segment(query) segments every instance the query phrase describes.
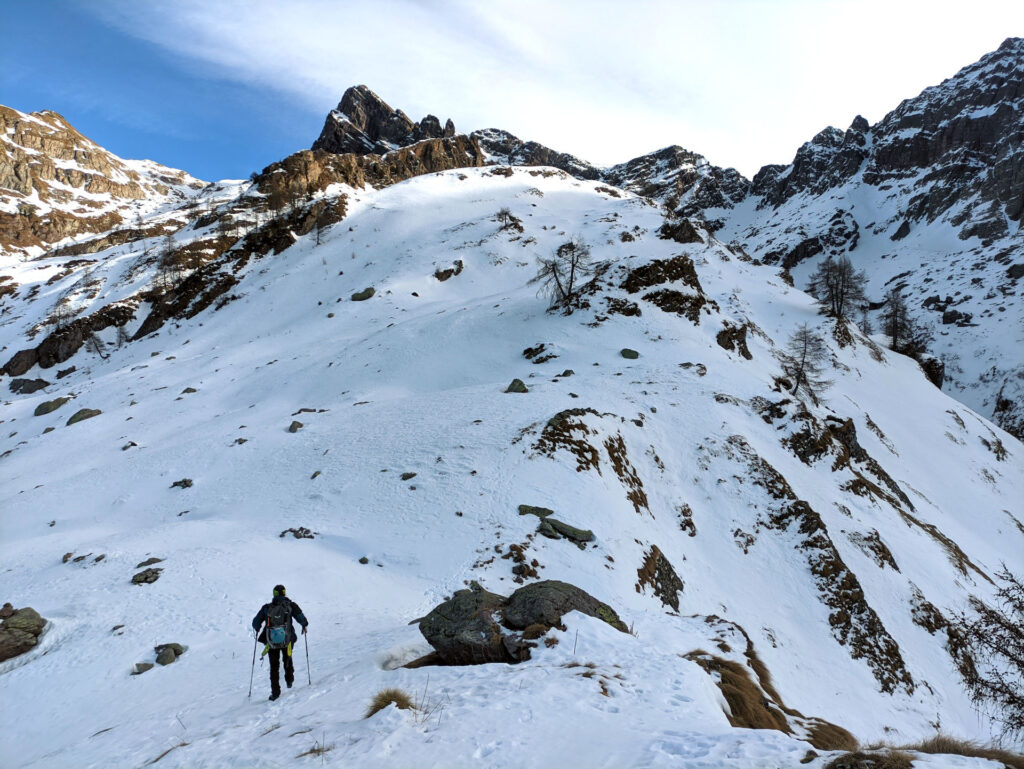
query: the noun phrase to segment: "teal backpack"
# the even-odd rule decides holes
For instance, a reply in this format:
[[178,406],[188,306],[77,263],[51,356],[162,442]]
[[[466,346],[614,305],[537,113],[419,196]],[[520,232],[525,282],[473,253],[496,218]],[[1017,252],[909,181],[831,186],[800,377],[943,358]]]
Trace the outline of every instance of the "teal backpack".
[[266,641],[268,648],[273,649],[285,649],[288,644],[288,634],[291,618],[291,604],[289,600],[281,603],[272,603],[268,611]]

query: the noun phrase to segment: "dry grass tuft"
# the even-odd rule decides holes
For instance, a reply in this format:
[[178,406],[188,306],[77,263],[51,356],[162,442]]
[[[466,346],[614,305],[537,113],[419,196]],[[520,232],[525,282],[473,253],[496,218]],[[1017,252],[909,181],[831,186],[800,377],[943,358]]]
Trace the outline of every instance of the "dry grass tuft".
[[174,745],[167,749],[155,758],[146,763],[145,766],[149,766],[158,762],[174,750],[181,747],[187,747],[190,743],[183,741],[178,744]]
[[847,753],[836,758],[825,765],[824,769],[912,769],[913,763],[913,756],[898,749],[888,748],[883,751],[877,752],[859,752]]
[[307,756],[322,756],[335,748],[334,744],[326,745],[321,742],[315,742],[313,746],[308,750],[297,755],[296,758],[299,758]]
[[809,729],[808,741],[816,748],[820,750],[841,750],[854,752],[859,749],[858,740],[847,730],[832,723],[815,718],[815,724]]
[[397,688],[387,688],[376,693],[367,708],[364,718],[368,718],[392,704],[395,704],[397,708],[404,710],[416,709],[410,695],[402,690]]
[[718,685],[729,707],[731,714],[726,714],[731,725],[735,727],[758,729],[774,729],[788,734],[792,732],[784,714],[764,697],[762,690],[756,683],[743,665],[712,655],[698,656],[698,652],[691,652],[687,657],[702,667],[705,671],[718,673],[720,679]]
[[972,741],[959,739],[940,733],[931,738],[915,744],[903,746],[903,749],[932,754],[949,754],[987,759],[992,761],[999,762],[1011,769],[1024,769],[1024,755],[996,748],[982,746]]
[[725,714],[733,727],[761,729],[774,729],[790,735],[794,731],[788,717],[794,718],[808,729],[807,741],[818,750],[831,750],[858,751],[858,740],[847,730],[830,722],[817,718],[807,718],[795,710],[786,706],[774,686],[768,669],[757,655],[748,639],[748,646],[745,655],[754,674],[743,664],[712,655],[699,649],[684,656],[698,664],[707,672],[718,674],[717,684],[729,707],[730,713]]

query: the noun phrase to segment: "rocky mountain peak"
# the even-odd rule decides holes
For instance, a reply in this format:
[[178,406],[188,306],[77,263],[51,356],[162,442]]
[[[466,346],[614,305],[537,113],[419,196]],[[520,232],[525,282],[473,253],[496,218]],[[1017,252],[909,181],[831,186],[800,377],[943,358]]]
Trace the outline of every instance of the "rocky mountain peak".
[[49,110],[29,114],[0,105],[0,252],[27,253],[44,249],[66,238],[87,232],[100,232],[113,228],[130,215],[169,202],[184,202],[206,184],[184,172],[152,162],[122,159],[82,135],[59,113]]
[[792,268],[799,286],[819,261],[842,250],[871,273],[872,300],[878,308],[885,292],[895,287],[915,302],[934,329],[933,353],[946,363],[944,388],[1015,435],[1024,435],[1024,374],[1012,335],[1003,329],[1020,324],[1020,303],[1015,301],[1024,269],[1020,257],[1021,228],[1024,223],[1024,39],[1012,38],[943,82],[905,100],[872,127],[859,115],[847,131],[829,127],[801,146],[790,165],[763,167],[750,185],[750,200],[738,215],[723,209],[705,210],[701,216],[727,221],[719,237],[742,243],[753,257]]
[[329,113],[322,132],[311,148],[339,154],[382,154],[427,139],[454,137],[456,133],[454,122],[449,117],[443,128],[437,116],[428,115],[417,123],[400,110],[392,107],[364,84],[347,88],[336,109]]
[[710,208],[730,208],[747,196],[750,182],[734,169],[723,169],[713,165],[703,156],[676,144],[606,169],[604,180],[643,196],[658,200],[679,216],[690,217]]

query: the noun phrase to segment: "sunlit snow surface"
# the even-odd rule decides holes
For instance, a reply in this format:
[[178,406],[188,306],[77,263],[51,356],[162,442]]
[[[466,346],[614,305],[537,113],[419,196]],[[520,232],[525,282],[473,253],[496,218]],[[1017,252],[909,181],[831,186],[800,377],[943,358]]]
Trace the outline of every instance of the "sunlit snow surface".
[[[33,369],[55,385],[27,397],[4,392],[0,500],[4,600],[36,609],[53,623],[36,653],[0,668],[0,765],[7,767],[140,767],[160,756],[159,767],[258,767],[320,763],[342,767],[797,767],[809,744],[781,733],[730,728],[713,678],[679,655],[711,645],[707,614],[745,627],[788,706],[844,725],[863,740],[911,741],[932,735],[935,724],[956,735],[989,739],[988,721],[971,710],[942,641],[911,621],[912,585],[947,615],[994,588],[971,570],[961,574],[938,542],[906,524],[888,504],[841,491],[827,460],[810,468],[780,444],[781,433],[749,404],[756,395],[777,402],[775,350],[801,322],[829,329],[809,297],[715,244],[676,245],[656,238],[662,212],[628,193],[613,198],[591,183],[520,168],[509,179],[477,168],[422,177],[379,191],[350,189],[349,212],[316,247],[312,234],[281,254],[249,262],[234,301],[99,357],[80,351],[67,378]],[[854,418],[859,441],[911,497],[917,518],[940,529],[986,574],[1019,562],[1024,545],[1024,446],[929,384],[915,362],[888,352],[880,364],[863,341],[834,352],[834,384],[815,414]],[[537,537],[527,553],[541,562],[540,578],[571,581],[617,609],[633,635],[577,613],[522,665],[397,668],[429,650],[413,621],[472,578],[499,594],[514,590],[510,561],[495,556],[494,546],[525,542],[538,520],[515,512],[519,504],[545,505],[598,537],[588,550]],[[724,447],[741,435],[816,511],[901,653],[917,686],[913,694],[882,695],[869,667],[835,640],[796,535],[756,527],[770,497]],[[693,258],[704,292],[719,305],[696,325],[634,296],[644,314],[593,323],[628,269],[683,252]],[[304,647],[297,648],[297,686],[269,704],[266,665],[257,664],[253,696],[247,699],[253,644],[249,621],[280,581],[310,618],[308,686]],[[615,416],[589,418],[595,445],[618,432],[648,496],[650,510],[636,511],[605,455],[600,470],[578,472],[572,455],[536,456],[531,446],[554,413],[576,406]],[[616,266],[589,311],[551,315],[532,284],[536,261],[576,233]],[[40,284],[39,298],[0,324],[0,344],[10,356],[78,275],[45,284],[51,274],[27,262],[3,266],[22,285]],[[635,582],[645,552],[655,543],[685,582],[678,616]],[[104,281],[91,310],[140,288],[127,277],[140,254],[121,247],[103,253],[92,275]],[[426,704],[421,716],[393,709],[362,719],[373,693],[394,685]],[[714,340],[726,320],[751,322],[749,362]],[[131,677],[134,663],[153,660],[153,646],[174,641],[190,647],[178,663]],[[878,530],[900,569],[881,568],[849,537]],[[156,584],[131,585],[136,562],[164,557]],[[929,757],[919,767],[992,767],[980,760]],[[500,230],[494,214],[505,205],[523,222],[523,234]],[[534,366],[521,353],[541,341],[559,358]],[[73,401],[45,417],[31,415],[40,402],[73,393]],[[85,406],[102,415],[66,428],[68,416]],[[692,508],[696,537],[681,530],[678,509]],[[457,260],[465,270],[443,283],[432,275]],[[1002,440],[1008,456],[1000,462],[981,440]],[[502,393],[515,376],[528,383],[528,395]],[[317,532],[313,540],[278,535],[300,525]],[[756,535],[746,554],[736,541],[737,530]],[[369,301],[350,302],[353,291],[376,288]],[[583,677],[572,663],[594,663],[595,677]],[[321,755],[298,755],[325,743],[333,749]],[[620,357],[624,346],[640,352],[638,361]],[[90,557],[63,564],[64,553]]]

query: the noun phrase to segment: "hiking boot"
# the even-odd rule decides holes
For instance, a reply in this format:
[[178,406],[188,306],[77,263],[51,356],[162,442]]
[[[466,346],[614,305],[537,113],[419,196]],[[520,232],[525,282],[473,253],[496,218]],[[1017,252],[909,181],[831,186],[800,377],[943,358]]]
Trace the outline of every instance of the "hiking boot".
[[280,692],[274,692],[268,697],[269,701],[273,701],[277,699],[280,695]]
[[293,681],[286,681],[286,685],[288,689],[292,688],[293,684]]

